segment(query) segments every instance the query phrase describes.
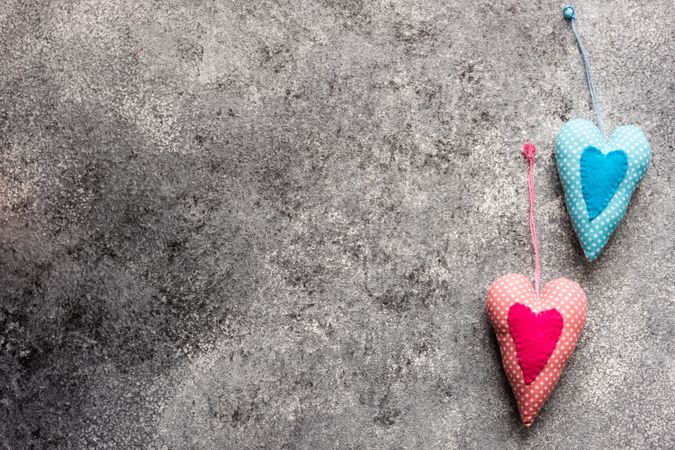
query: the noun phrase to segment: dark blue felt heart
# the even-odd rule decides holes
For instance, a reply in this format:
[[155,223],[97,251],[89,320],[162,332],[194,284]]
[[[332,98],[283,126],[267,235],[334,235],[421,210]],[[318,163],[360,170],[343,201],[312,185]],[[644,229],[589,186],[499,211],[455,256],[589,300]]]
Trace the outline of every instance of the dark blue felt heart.
[[627,172],[628,162],[626,153],[622,150],[617,150],[604,154],[597,147],[589,146],[583,152],[580,163],[580,171],[583,195],[586,205],[589,221],[595,219],[607,206]]

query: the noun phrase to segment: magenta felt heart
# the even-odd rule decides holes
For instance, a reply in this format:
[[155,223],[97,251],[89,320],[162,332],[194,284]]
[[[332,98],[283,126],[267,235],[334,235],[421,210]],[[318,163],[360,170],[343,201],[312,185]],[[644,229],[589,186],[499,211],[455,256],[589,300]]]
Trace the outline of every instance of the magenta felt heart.
[[515,303],[510,307],[507,321],[516,349],[517,358],[527,385],[531,384],[543,369],[554,350],[562,332],[563,326],[563,319],[561,314],[555,309],[546,310],[536,314],[527,306],[520,303]]

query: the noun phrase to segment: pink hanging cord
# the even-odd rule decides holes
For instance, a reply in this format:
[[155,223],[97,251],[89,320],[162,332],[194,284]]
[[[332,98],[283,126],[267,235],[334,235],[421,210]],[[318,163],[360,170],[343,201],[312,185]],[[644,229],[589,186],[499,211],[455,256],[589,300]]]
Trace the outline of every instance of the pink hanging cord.
[[536,151],[536,147],[530,143],[526,143],[523,148],[523,153],[528,160],[529,164],[528,177],[528,185],[530,209],[529,216],[529,223],[531,235],[531,239],[534,251],[534,274],[535,290],[537,298],[539,300],[540,292],[540,282],[541,278],[540,269],[539,244],[535,220],[535,198],[534,175],[534,159]]

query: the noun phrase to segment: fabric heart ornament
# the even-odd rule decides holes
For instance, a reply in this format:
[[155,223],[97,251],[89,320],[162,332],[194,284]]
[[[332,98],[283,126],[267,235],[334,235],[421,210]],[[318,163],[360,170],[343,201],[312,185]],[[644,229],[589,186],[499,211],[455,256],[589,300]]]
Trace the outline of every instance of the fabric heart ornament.
[[488,290],[487,301],[487,310],[499,344],[504,370],[512,388],[523,423],[530,426],[557,383],[569,358],[573,351],[586,320],[586,295],[578,284],[566,278],[560,278],[546,284],[539,298],[528,278],[520,274],[508,274],[494,281]]
[[573,120],[565,123],[558,133],[556,145],[556,161],[565,196],[568,212],[586,258],[591,262],[598,257],[624,216],[633,193],[647,170],[651,159],[650,146],[643,132],[636,126],[623,126],[615,129],[607,141],[603,117],[588,57],[577,28],[576,12],[570,4],[563,8],[563,16],[571,25],[584,67],[587,84],[598,126],[588,120]]
[[574,349],[586,319],[586,296],[581,287],[575,282],[562,278],[549,282],[541,292],[539,246],[535,218],[534,164],[536,149],[532,144],[524,144],[523,153],[529,162],[528,185],[530,207],[529,224],[534,254],[534,288],[525,276],[518,274],[508,274],[495,280],[487,291],[487,311],[499,344],[504,369],[516,399],[521,418],[526,426],[530,426],[557,383],[568,359]]
[[624,216],[633,193],[647,170],[651,160],[650,146],[643,132],[636,126],[623,126],[614,130],[609,139],[605,140],[601,131],[590,120],[573,120],[564,124],[558,133],[556,145],[556,160],[568,210],[572,223],[586,257],[590,261],[595,260],[600,254]]

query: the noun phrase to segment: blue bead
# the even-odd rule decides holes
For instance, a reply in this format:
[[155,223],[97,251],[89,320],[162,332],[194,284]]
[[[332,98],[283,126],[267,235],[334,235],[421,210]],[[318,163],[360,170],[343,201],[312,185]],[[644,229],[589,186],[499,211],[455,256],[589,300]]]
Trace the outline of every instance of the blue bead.
[[568,5],[564,7],[563,11],[563,15],[566,20],[570,21],[574,19],[575,19],[575,12],[574,8],[570,5]]

